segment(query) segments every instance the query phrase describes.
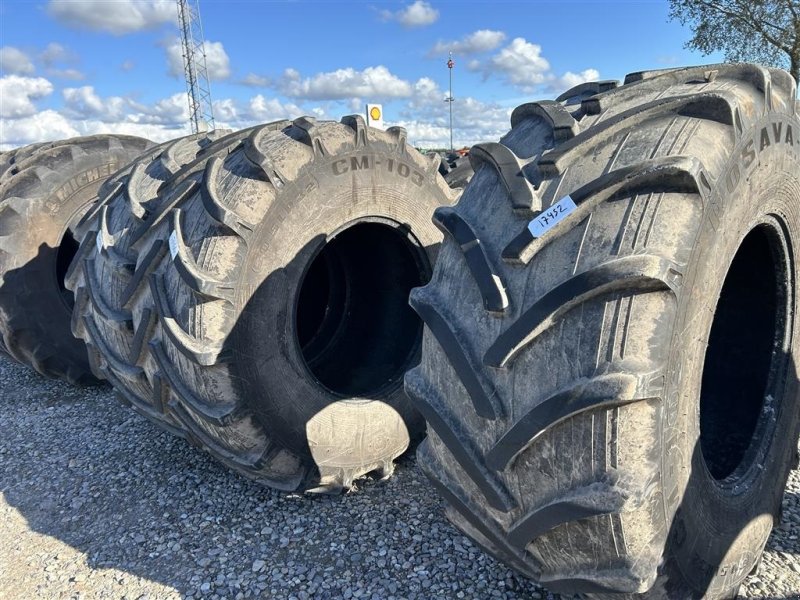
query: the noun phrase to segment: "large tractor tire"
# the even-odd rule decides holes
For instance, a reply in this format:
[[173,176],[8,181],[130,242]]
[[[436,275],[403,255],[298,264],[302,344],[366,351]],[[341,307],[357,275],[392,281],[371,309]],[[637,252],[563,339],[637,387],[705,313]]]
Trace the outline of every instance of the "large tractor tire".
[[[44,143],[36,143],[14,149],[3,153],[0,157],[0,183],[2,180],[4,175],[10,171],[12,171],[16,168],[17,164],[26,158],[31,154],[46,144]],[[50,145],[54,144],[59,142],[51,142]]]
[[147,140],[128,136],[98,135],[24,147],[13,151],[4,159],[0,179],[0,331],[2,338],[0,348],[21,363],[31,366],[41,374],[65,379],[74,383],[92,382],[84,344],[72,336],[70,325],[73,297],[64,285],[64,275],[78,247],[74,230],[81,217],[97,199],[98,191],[104,180],[145,150],[151,144]]
[[473,176],[474,172],[469,156],[459,157],[454,161],[449,170],[444,176],[445,182],[452,188],[465,188]]
[[[201,158],[214,141],[223,137],[230,132],[220,131],[195,134],[167,142],[152,148],[106,182],[101,199],[78,226],[81,245],[67,276],[67,286],[75,292],[76,307],[73,313],[73,333],[88,342],[88,354],[95,376],[110,381],[121,401],[175,434],[183,436],[181,427],[153,401],[156,395],[152,386],[134,365],[141,359],[130,354],[146,352],[145,331],[132,321],[130,302],[139,285],[147,285],[143,271],[135,272],[135,266],[141,261],[149,265],[154,256],[139,256],[151,225],[160,223],[166,216],[158,212],[162,203],[158,193],[172,180],[184,178],[182,171]],[[114,356],[124,357],[121,362],[114,362]],[[155,253],[162,247],[155,244]]]
[[800,357],[800,315],[797,259],[800,255],[800,122],[795,107],[796,84],[786,72],[742,64],[629,74],[624,85],[584,98],[581,103],[539,102],[516,108],[510,132],[501,142],[473,147],[471,154],[476,173],[457,206],[437,210],[434,220],[447,235],[430,284],[412,293],[411,302],[426,324],[421,365],[407,374],[406,389],[428,422],[429,437],[418,449],[419,462],[449,503],[449,518],[493,555],[554,591],[612,598],[730,598],[756,564],[779,513],[787,476],[796,459],[800,410],[797,368]]
[[[186,166],[160,186],[150,185],[143,194],[117,193],[101,206],[74,265],[69,284],[78,297],[73,330],[88,343],[98,374],[109,379],[129,403],[149,417],[200,446],[236,471],[278,489],[332,491],[351,487],[355,478],[374,470],[391,473],[393,462],[422,431],[423,423],[406,398],[402,386],[404,372],[418,362],[423,326],[406,302],[411,289],[427,282],[442,235],[429,222],[434,208],[452,203],[456,196],[437,173],[438,162],[428,162],[406,143],[405,132],[397,127],[384,132],[368,129],[360,117],[347,117],[340,124],[304,118],[265,125],[228,136],[205,147],[198,138],[183,140]],[[164,156],[140,164],[118,185],[129,188],[139,175],[156,171]]]

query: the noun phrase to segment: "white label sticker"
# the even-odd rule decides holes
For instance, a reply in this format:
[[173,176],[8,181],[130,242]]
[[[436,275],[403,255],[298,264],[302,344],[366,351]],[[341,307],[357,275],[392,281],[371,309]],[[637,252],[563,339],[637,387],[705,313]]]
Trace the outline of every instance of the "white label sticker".
[[175,258],[178,253],[178,246],[177,235],[174,230],[169,237],[169,243],[170,253],[173,259]]
[[566,196],[556,203],[544,211],[529,223],[528,228],[535,239],[543,236],[547,232],[578,208],[570,196]]
[[96,247],[98,252],[101,254],[104,247],[102,231],[98,231],[96,235]]

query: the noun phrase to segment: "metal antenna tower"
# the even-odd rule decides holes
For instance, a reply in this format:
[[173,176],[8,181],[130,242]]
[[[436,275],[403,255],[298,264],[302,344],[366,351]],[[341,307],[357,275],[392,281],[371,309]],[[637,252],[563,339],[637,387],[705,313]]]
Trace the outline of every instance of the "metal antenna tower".
[[190,120],[193,133],[214,129],[214,120],[209,81],[207,70],[203,31],[199,11],[199,0],[177,0],[178,17],[182,43],[182,53],[189,106]]

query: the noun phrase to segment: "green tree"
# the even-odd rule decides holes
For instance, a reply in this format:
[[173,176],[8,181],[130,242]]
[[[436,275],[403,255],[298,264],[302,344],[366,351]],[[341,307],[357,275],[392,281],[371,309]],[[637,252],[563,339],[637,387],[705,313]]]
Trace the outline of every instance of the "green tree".
[[694,36],[686,46],[706,54],[716,51],[723,51],[728,61],[748,61],[788,68],[795,80],[800,81],[800,0],[670,0],[671,8],[670,17],[693,27]]

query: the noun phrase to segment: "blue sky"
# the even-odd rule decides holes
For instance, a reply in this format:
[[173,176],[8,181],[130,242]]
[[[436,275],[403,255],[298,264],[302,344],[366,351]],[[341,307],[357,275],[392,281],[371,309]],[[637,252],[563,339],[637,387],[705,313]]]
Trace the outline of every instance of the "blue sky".
[[[404,125],[412,142],[425,146],[447,144],[447,49],[454,49],[455,143],[459,145],[496,139],[507,130],[510,111],[519,103],[553,96],[586,78],[620,79],[630,71],[719,61],[720,55],[705,57],[682,48],[692,32],[668,18],[668,1],[455,2],[414,0],[405,2],[199,1],[205,33],[217,125],[232,128],[304,114],[336,119],[361,110],[366,102],[383,102],[386,125]],[[173,0],[2,0],[0,7],[0,147],[6,148],[41,140],[110,131],[142,135],[158,141],[187,133],[185,92],[177,43],[176,9]]]

